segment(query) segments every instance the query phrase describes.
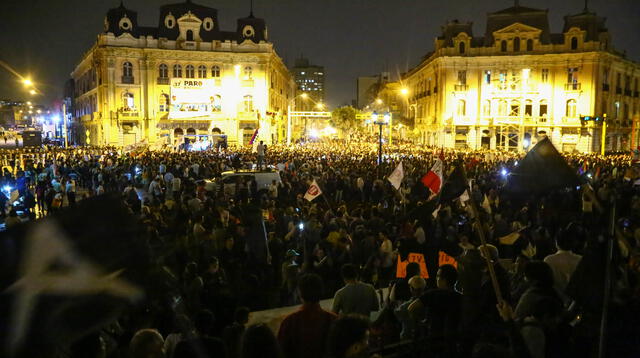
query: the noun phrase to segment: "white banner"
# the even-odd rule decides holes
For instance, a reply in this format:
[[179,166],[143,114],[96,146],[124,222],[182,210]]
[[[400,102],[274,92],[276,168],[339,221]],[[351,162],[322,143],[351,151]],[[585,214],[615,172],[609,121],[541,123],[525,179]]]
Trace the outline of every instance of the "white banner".
[[207,116],[216,111],[220,111],[221,101],[220,95],[214,93],[214,79],[171,79],[171,87],[170,104],[169,119],[176,119],[196,117]]

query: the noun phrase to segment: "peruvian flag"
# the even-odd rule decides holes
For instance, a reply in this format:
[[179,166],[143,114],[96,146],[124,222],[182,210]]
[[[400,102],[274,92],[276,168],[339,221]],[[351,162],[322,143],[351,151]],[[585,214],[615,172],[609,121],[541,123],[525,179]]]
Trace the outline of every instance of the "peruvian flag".
[[441,159],[437,159],[435,163],[431,169],[427,174],[422,177],[421,182],[435,194],[438,194],[442,186],[443,178],[443,164]]
[[315,179],[314,179],[312,183],[306,192],[304,196],[304,199],[311,201],[315,199],[317,197],[322,194],[322,192],[317,183]]

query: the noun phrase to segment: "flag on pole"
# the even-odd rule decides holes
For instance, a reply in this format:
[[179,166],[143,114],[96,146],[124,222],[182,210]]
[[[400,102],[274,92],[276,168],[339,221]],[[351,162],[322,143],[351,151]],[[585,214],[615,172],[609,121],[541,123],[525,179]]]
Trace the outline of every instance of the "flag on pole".
[[322,194],[322,192],[317,183],[315,179],[314,179],[312,183],[306,192],[303,198],[309,201],[313,201],[314,199]]
[[484,195],[484,199],[481,206],[490,214],[492,214],[492,211],[490,203],[486,194]]
[[467,181],[461,162],[455,166],[455,167],[451,174],[447,179],[442,188],[440,195],[440,202],[445,203],[456,199],[460,197],[467,189]]
[[422,177],[421,181],[425,187],[429,188],[434,194],[438,194],[442,186],[443,178],[443,164],[441,160],[437,159],[430,171]]
[[402,181],[404,176],[404,172],[402,163],[401,161],[398,165],[387,179],[396,190],[399,190]]

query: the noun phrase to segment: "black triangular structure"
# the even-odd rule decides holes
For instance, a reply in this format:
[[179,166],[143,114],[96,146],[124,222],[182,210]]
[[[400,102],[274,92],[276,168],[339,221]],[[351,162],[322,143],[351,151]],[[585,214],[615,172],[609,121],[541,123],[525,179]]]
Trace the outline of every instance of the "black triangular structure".
[[509,175],[506,190],[515,193],[530,193],[539,194],[548,192],[552,190],[578,186],[580,183],[578,176],[554,146],[548,138],[544,138],[535,145],[520,162],[520,163]]

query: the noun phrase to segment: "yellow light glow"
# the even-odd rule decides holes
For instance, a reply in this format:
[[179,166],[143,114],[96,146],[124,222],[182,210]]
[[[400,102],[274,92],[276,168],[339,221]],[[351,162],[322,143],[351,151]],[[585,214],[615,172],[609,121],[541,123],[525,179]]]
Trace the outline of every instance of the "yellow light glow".
[[23,80],[23,84],[26,86],[32,86],[33,84],[33,82],[29,79],[28,78]]
[[303,93],[300,95],[302,97],[300,98],[307,99],[308,97],[307,93]]
[[237,64],[233,66],[235,67],[234,68],[235,76],[238,77],[240,73],[240,68],[242,67],[238,64]]
[[316,106],[317,109],[323,109],[324,107],[325,106],[321,103],[317,103]]
[[27,105],[31,105],[31,102],[29,101],[26,102]]
[[406,88],[402,88],[400,91],[402,95],[407,95],[409,92],[410,91]]
[[29,92],[31,95],[35,95],[37,92],[36,91],[32,89],[32,90],[29,91]]
[[379,105],[383,103],[382,99],[378,98],[377,100],[376,98],[376,103]]

